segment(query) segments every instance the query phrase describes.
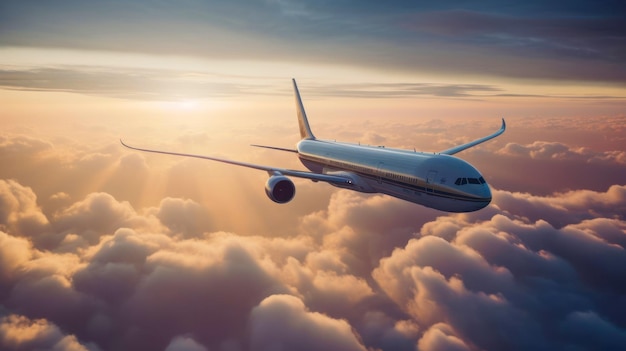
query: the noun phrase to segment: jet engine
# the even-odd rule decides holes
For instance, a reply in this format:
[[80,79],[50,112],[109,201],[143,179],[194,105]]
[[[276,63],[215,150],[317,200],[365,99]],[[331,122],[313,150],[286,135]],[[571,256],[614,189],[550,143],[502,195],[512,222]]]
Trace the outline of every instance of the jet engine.
[[292,200],[295,194],[295,186],[291,180],[287,177],[282,175],[273,175],[267,180],[265,187],[265,191],[268,197],[273,201],[280,204],[286,203]]

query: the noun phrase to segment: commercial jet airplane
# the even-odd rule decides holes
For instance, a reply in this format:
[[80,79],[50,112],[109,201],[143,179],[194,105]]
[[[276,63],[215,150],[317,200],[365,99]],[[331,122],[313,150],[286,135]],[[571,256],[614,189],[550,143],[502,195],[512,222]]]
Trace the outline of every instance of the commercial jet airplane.
[[257,145],[253,146],[295,153],[303,164],[311,172],[272,167],[214,157],[132,147],[120,140],[123,146],[135,150],[148,152],[206,159],[260,170],[268,172],[269,178],[265,186],[266,195],[276,203],[286,203],[293,199],[296,187],[289,177],[307,178],[315,182],[322,181],[337,187],[365,193],[381,193],[432,208],[449,212],[469,212],[478,210],[488,205],[492,198],[488,184],[476,168],[467,162],[452,155],[494,138],[503,133],[507,127],[503,118],[500,130],[490,135],[437,153],[429,153],[373,146],[368,146],[317,139],[311,130],[295,79],[293,85],[301,139],[294,149]]

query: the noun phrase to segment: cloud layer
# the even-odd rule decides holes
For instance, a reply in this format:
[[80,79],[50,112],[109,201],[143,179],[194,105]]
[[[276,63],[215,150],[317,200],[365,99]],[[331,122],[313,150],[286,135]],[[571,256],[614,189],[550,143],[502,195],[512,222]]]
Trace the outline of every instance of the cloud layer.
[[[151,159],[99,141],[111,139],[112,130],[89,134],[97,142],[74,139],[5,133],[0,139],[0,161],[13,166],[0,170],[0,349],[113,350],[159,349],[168,350],[235,350],[294,349],[387,350],[620,349],[626,338],[626,320],[623,315],[626,278],[622,268],[626,263],[626,188],[621,150],[623,117],[606,117],[583,123],[576,118],[561,121],[529,120],[495,142],[465,154],[483,173],[503,184],[493,189],[493,203],[479,212],[451,215],[380,195],[369,196],[306,182],[298,183],[298,201],[276,208],[262,194],[263,174],[177,160]],[[370,122],[364,135],[340,126],[338,132],[350,138],[364,138],[410,147],[416,140],[441,149],[492,128],[491,121],[462,121],[453,125],[434,120],[411,124]],[[566,164],[579,172],[565,186],[545,177],[549,191],[534,191],[532,180],[499,170],[506,160],[527,171],[543,164],[546,174]],[[205,134],[185,132],[159,140],[168,147],[210,146]],[[616,169],[616,173],[590,188],[586,175]],[[245,230],[224,230],[225,216],[233,215],[229,221],[248,223]],[[266,163],[267,154],[242,154],[243,159]],[[155,182],[155,175],[173,175],[177,181]],[[550,132],[571,125],[555,140]],[[139,200],[143,193],[155,198],[144,205]]]
[[[0,346],[26,350],[36,346],[68,350],[118,350],[144,348],[177,350],[294,348],[357,350],[374,349],[466,350],[596,348],[613,349],[624,343],[626,320],[621,314],[626,277],[619,268],[626,264],[624,214],[626,187],[616,185],[606,192],[574,191],[563,196],[541,197],[498,191],[491,206],[475,214],[444,216],[435,213],[411,218],[416,206],[380,196],[365,197],[346,191],[335,192],[326,210],[302,218],[300,234],[287,238],[256,236],[243,237],[227,233],[208,233],[196,225],[196,203],[175,199],[164,200],[159,207],[138,211],[104,193],[94,193],[48,218],[39,210],[34,192],[15,181],[1,181],[2,232],[0,236],[2,319],[0,326]],[[540,206],[535,217],[521,213]]]
[[[75,93],[89,95],[143,101],[171,101],[195,99],[237,98],[245,95],[258,96],[270,96],[292,94],[286,88],[287,77],[261,77],[255,80],[241,81],[238,77],[198,70],[191,72],[189,68],[183,69],[109,68],[85,65],[78,67],[67,65],[61,65],[53,67],[16,69],[14,68],[0,69],[0,87],[11,90]],[[494,84],[432,83],[412,80],[396,83],[376,83],[359,81],[351,84],[322,84],[307,86],[307,97],[380,99],[391,98],[445,98],[462,99],[535,98],[549,101],[562,99],[623,102],[626,96],[622,95],[550,94],[529,93],[525,91],[513,90]]]

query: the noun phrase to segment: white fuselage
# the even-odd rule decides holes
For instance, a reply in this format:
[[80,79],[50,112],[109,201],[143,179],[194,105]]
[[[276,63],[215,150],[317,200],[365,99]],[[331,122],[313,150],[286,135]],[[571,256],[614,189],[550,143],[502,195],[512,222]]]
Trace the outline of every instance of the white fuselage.
[[449,155],[418,152],[380,147],[367,146],[318,140],[309,140],[303,139],[296,145],[300,161],[311,171],[322,174],[351,176],[353,180],[352,184],[332,184],[337,186],[368,193],[382,193],[440,210],[451,212],[466,212],[475,211],[488,205],[491,200],[491,193],[488,185],[478,171],[466,161]]

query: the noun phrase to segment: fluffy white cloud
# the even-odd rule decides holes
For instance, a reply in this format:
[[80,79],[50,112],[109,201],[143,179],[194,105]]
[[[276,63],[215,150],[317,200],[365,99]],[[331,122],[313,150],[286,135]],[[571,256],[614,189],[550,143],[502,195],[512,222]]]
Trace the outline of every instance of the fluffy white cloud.
[[626,185],[613,185],[605,191],[577,190],[554,194],[550,196],[540,196],[531,194],[498,190],[493,190],[493,203],[483,211],[460,215],[465,220],[471,222],[486,220],[497,214],[501,213],[511,217],[533,222],[543,219],[556,227],[562,227],[569,224],[575,224],[585,220],[600,218],[613,218],[624,219],[626,211]]
[[74,335],[66,335],[54,324],[44,319],[38,319],[32,320],[26,317],[13,314],[0,318],[0,345],[3,349],[16,350],[41,350],[64,351],[97,351],[101,350],[97,346],[90,344],[81,344]]
[[0,232],[0,272],[1,282],[4,283],[9,282],[16,277],[18,268],[28,262],[33,256],[30,242],[27,239],[15,237],[3,232]]
[[527,145],[522,145],[514,143],[509,143],[502,149],[498,151],[499,154],[534,159],[572,160],[577,160],[591,164],[604,162],[609,163],[626,164],[626,152],[622,151],[602,151],[598,152],[586,147],[571,147],[566,144],[558,142],[536,141]]
[[41,213],[41,209],[37,204],[37,197],[31,188],[25,187],[13,180],[4,180],[0,179],[0,229],[4,228],[6,231],[10,231],[15,234],[29,237],[33,239],[38,240],[41,233],[47,230],[48,222],[47,218]]
[[419,341],[418,345],[418,349],[422,351],[469,351],[470,349],[463,340],[456,336],[454,332],[450,326],[443,323],[439,323],[434,325],[425,332],[423,336]]
[[188,336],[176,336],[170,343],[164,351],[207,351],[207,348],[197,342],[192,338]]
[[203,233],[211,231],[212,228],[210,219],[210,215],[204,207],[197,203],[189,199],[185,200],[177,198],[171,198],[167,197],[161,201],[158,208],[152,209],[147,212],[153,214],[163,224],[169,229],[172,235],[180,235],[184,237],[200,237]]
[[288,295],[272,295],[263,300],[259,305],[252,310],[250,317],[251,336],[250,341],[251,350],[285,350],[289,349],[308,350],[358,350],[362,351],[367,350],[354,334],[351,327],[346,321],[334,319],[322,314],[308,311],[302,301],[295,297]]
[[[587,323],[595,327],[586,330],[591,339],[605,340],[604,334],[611,335],[611,340],[619,340],[620,328],[626,321],[614,308],[622,305],[626,275],[618,268],[626,265],[626,253],[623,246],[604,239],[594,231],[596,224],[591,220],[557,229],[544,221],[530,223],[498,215],[488,221],[456,227],[456,235],[451,237],[449,232],[455,228],[448,223],[451,219],[441,218],[441,224],[431,223],[425,227],[428,235],[410,241],[404,249],[396,250],[390,257],[383,259],[373,275],[383,290],[422,326],[431,328],[438,323],[444,323],[454,330],[453,338],[460,338],[466,348],[475,345],[482,349],[541,349],[562,348],[572,344],[571,335],[557,326],[571,324],[570,320],[582,311],[593,310],[594,319]],[[426,332],[420,341],[424,343],[442,332],[430,334]],[[619,220],[611,220],[624,235],[624,223]]]
[[[162,349],[232,351],[268,347],[373,350],[613,349],[624,343],[626,278],[620,267],[626,266],[626,187],[611,180],[608,188],[588,190],[577,177],[569,177],[579,186],[561,185],[575,190],[538,194],[527,189],[526,179],[515,184],[526,191],[495,190],[492,205],[476,213],[450,215],[379,195],[369,196],[342,190],[331,192],[321,184],[302,183],[300,189],[316,204],[269,206],[261,193],[232,212],[221,209],[221,197],[163,198],[153,181],[155,164],[134,153],[123,154],[115,144],[69,152],[35,138],[0,138],[0,161],[24,160],[10,169],[0,169],[0,177],[17,179],[0,181],[0,329],[5,330],[0,348],[29,349],[40,344],[42,348],[106,350]],[[564,162],[571,166],[588,165],[589,152],[556,145],[536,145],[535,155],[492,155],[479,162],[514,159],[522,170],[530,162]],[[229,182],[242,194],[258,190],[236,177],[206,172],[199,177],[188,160],[181,171],[192,196],[207,174]],[[245,217],[251,224],[244,236],[221,231],[225,214],[240,222]],[[620,167],[617,159],[596,154],[598,170]],[[442,132],[440,122],[428,128],[433,144]],[[134,195],[150,193],[155,198],[139,205]],[[15,334],[30,335],[16,346]],[[410,143],[411,139],[398,136],[398,143]],[[400,125],[388,127],[402,132]],[[37,176],[46,168],[46,177]]]

